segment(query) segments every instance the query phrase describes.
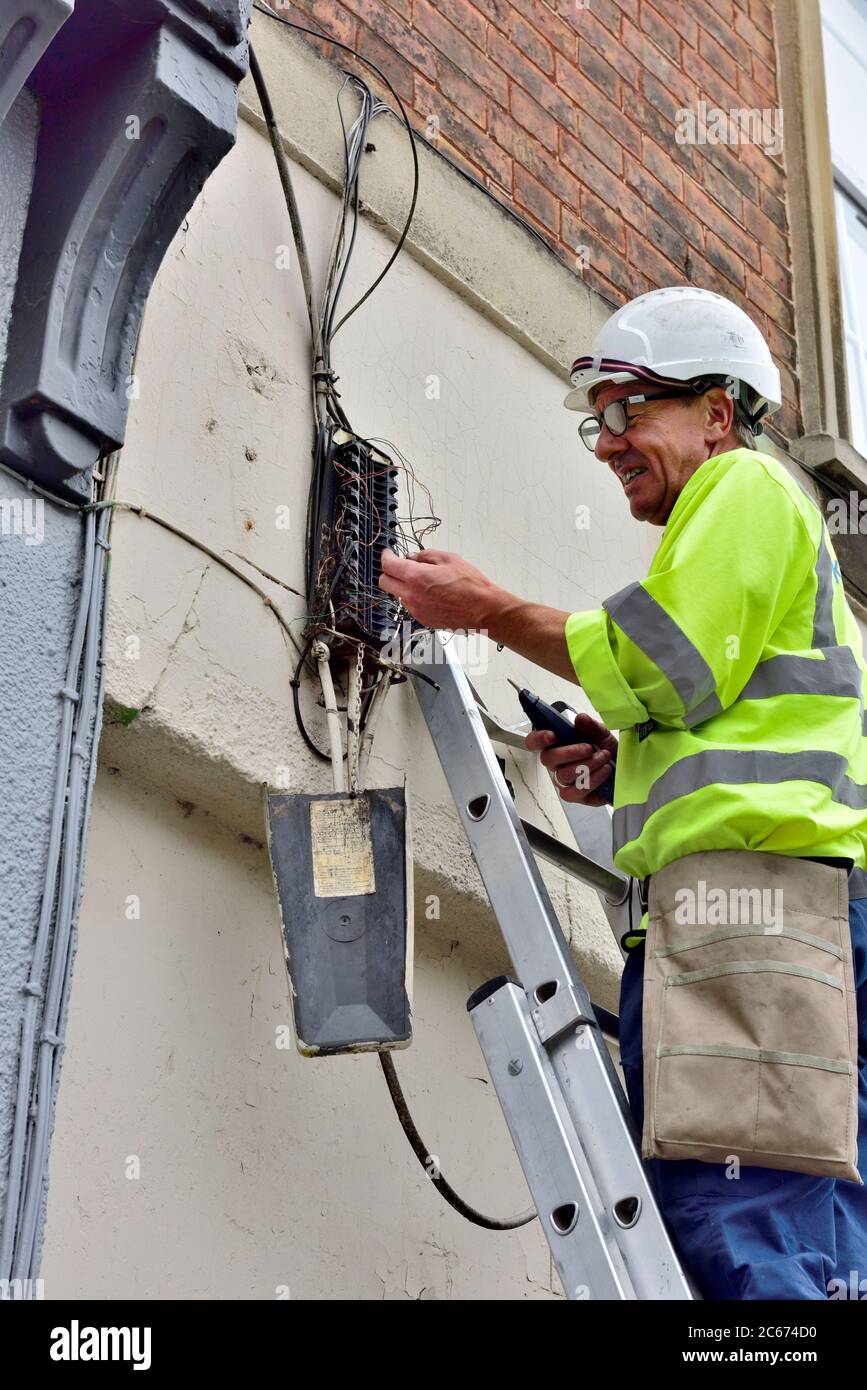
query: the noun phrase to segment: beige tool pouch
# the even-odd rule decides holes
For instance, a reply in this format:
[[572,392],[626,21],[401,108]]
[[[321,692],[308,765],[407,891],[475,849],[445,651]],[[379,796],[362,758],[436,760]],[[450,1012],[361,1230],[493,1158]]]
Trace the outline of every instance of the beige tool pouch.
[[857,1169],[857,1024],[846,869],[774,854],[734,850],[691,854],[667,865],[650,879],[643,1001],[644,1115],[641,1156],[763,1166],[862,1181]]

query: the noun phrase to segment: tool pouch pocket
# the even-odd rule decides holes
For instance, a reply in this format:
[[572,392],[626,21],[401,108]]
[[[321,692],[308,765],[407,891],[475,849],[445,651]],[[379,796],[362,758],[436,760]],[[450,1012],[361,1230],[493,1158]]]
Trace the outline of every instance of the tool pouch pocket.
[[666,866],[650,879],[643,1001],[644,1115],[641,1156],[766,1166],[863,1182],[857,1170],[857,1023],[846,869],[773,854],[735,851],[690,854]]

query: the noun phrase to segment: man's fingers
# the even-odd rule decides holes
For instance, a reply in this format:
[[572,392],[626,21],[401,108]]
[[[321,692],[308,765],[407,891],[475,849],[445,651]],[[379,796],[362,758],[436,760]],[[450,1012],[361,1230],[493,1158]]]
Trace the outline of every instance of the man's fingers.
[[591,744],[580,744],[549,747],[541,755],[541,763],[550,770],[569,764],[580,765],[599,766],[604,762],[610,762],[612,755],[611,751],[606,749],[594,750]]
[[415,553],[411,558],[413,561],[422,563],[435,564],[441,563],[451,558],[451,553],[426,548]]
[[576,732],[599,746],[604,747],[616,748],[617,744],[616,738],[602,722],[587,714],[577,713],[575,720]]
[[392,550],[385,548],[381,553],[381,567],[384,572],[397,576],[403,573],[408,562],[405,558],[399,556]]
[[551,731],[545,730],[534,730],[525,737],[525,745],[528,750],[533,751],[538,751],[552,745],[556,737]]

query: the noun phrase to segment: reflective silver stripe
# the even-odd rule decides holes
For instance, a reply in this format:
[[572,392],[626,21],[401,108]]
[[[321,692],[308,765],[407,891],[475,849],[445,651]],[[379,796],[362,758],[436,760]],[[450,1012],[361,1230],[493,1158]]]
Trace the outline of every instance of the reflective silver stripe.
[[824,660],[785,654],[760,662],[738,699],[761,699],[787,694],[821,694],[859,699],[862,735],[867,736],[867,713],[865,709],[862,672],[851,648],[846,646],[824,647]]
[[823,529],[819,544],[816,564],[817,588],[814,617],[812,641],[812,647],[828,647],[835,646],[837,642],[833,618],[833,563],[826,543]]
[[850,1061],[832,1059],[819,1055],[795,1053],[765,1049],[757,1049],[720,1044],[676,1044],[657,1046],[657,1057],[695,1055],[733,1058],[775,1064],[802,1066],[850,1075],[853,1069]]
[[840,755],[826,751],[813,750],[791,753],[763,750],[721,750],[708,750],[680,759],[655,781],[646,802],[629,804],[615,810],[612,819],[613,844],[615,852],[639,836],[646,821],[660,808],[701,788],[719,783],[724,785],[775,784],[790,781],[812,781],[828,787],[834,801],[856,810],[867,810],[867,785],[856,783],[847,774],[847,760]]
[[640,583],[634,582],[603,602],[603,608],[628,636],[660,669],[675,689],[685,708],[684,722],[689,726],[720,712],[722,707],[715,692],[716,682],[713,672],[701,654],[674,620]]
[[769,659],[758,664],[739,698],[744,699],[759,699],[788,694],[821,694],[862,699],[862,673],[851,647],[838,645],[824,648],[824,659],[784,654]]

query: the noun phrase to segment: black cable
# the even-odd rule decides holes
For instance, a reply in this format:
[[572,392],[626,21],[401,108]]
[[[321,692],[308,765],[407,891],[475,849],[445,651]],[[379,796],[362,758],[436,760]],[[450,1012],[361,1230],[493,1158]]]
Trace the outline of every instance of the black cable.
[[378,1056],[395,1109],[407,1139],[430,1180],[444,1198],[459,1214],[472,1223],[490,1230],[512,1230],[526,1225],[538,1217],[535,1209],[527,1211],[516,1217],[502,1220],[485,1216],[467,1204],[441,1175],[434,1175],[429,1168],[432,1158],[414,1124],[396,1074],[393,1061],[389,1053],[380,1051]]
[[[300,685],[299,677],[306,658],[314,639],[315,633],[308,638],[297,665],[291,684],[295,717],[298,728],[304,742],[309,749],[319,760],[330,764],[332,760],[330,753],[326,753],[315,744],[307,731],[301,714],[299,693]],[[347,750],[343,751],[343,761],[347,759]]]
[[[330,373],[330,344],[339,329],[372,293],[390,269],[405,242],[416,206],[419,184],[419,166],[414,134],[402,102],[389,80],[379,68],[348,45],[287,20],[256,2],[254,8],[289,27],[327,41],[351,53],[378,74],[396,100],[410,138],[414,169],[414,187],[409,214],[395,249],[381,273],[332,330],[331,323],[354,245],[359,215],[359,161],[354,176],[350,169],[345,127],[343,126],[346,174],[343,204],[345,218],[353,186],[355,198],[353,230],[339,280],[326,314],[322,334],[323,369]],[[535,1209],[505,1220],[486,1217],[467,1204],[442,1176],[433,1176],[428,1172],[429,1153],[414,1124],[398,1081],[393,1062],[387,1053],[380,1052],[379,1057],[394,1107],[408,1140],[433,1184],[448,1203],[469,1222],[490,1230],[512,1230],[527,1224],[536,1218]],[[331,447],[330,433],[319,427],[314,453],[314,468],[308,500],[307,533],[308,546],[318,531],[321,518],[323,462]],[[300,673],[313,640],[311,635],[300,658],[292,683],[294,708],[299,729],[308,748],[322,761],[331,762],[331,757],[316,746],[306,731],[300,712],[299,691]],[[254,77],[268,124],[276,131],[276,125],[262,74],[257,63]],[[330,599],[346,561],[342,560],[333,579],[324,607]],[[289,205],[291,183],[280,172]],[[363,729],[367,710],[375,692],[374,686],[360,724]],[[312,549],[308,548],[307,568],[309,574]],[[339,411],[346,429],[350,428],[345,416]],[[367,99],[365,94],[362,115],[367,111]],[[360,134],[366,132],[366,120]]]
[[299,264],[308,312],[311,334],[315,336],[312,281],[309,260],[297,201],[279,134],[279,129],[267,86],[252,44],[250,44],[249,57],[251,74],[259,99],[275,157],[299,257]]
[[401,99],[389,80],[380,68],[349,45],[342,43],[326,33],[321,33],[286,19],[254,0],[254,8],[265,15],[288,27],[330,43],[350,53],[377,74],[384,83],[396,101],[409,137],[414,169],[414,179],[412,199],[404,227],[392,254],[382,271],[364,293],[331,331],[331,339],[373,292],[381,282],[392,266],[403,246],[413,219],[419,191],[419,166],[415,135]]

